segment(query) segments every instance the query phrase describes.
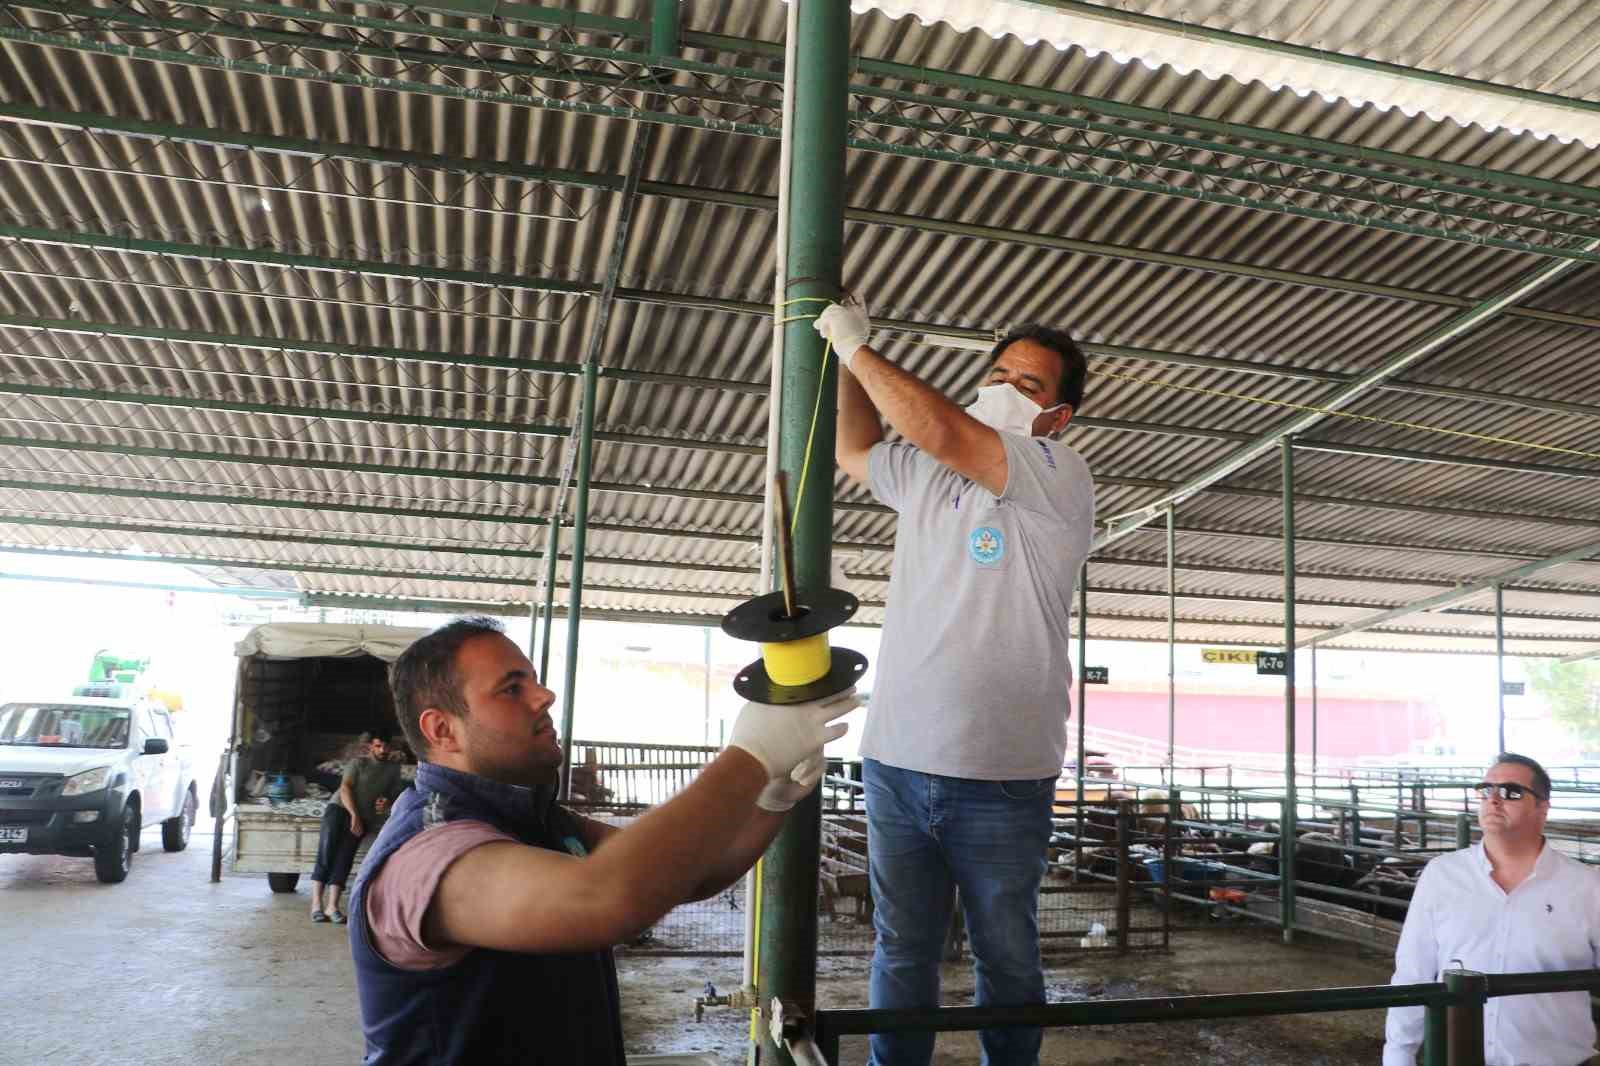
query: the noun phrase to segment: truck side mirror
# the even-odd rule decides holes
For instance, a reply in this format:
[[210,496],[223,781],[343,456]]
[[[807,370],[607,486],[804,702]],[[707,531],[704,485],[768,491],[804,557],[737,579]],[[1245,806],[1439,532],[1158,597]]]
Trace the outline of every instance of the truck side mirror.
[[150,755],[159,755],[168,753],[169,749],[169,742],[163,738],[149,738],[144,741],[143,754]]

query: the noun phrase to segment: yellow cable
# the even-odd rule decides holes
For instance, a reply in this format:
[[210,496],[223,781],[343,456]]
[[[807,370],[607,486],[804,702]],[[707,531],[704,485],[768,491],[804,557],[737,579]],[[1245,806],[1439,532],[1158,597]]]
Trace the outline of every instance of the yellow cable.
[[[793,501],[790,535],[793,536],[797,528],[801,502],[811,465],[812,449],[819,419],[829,354],[833,351],[830,342],[826,340],[814,408],[804,452],[804,458]],[[801,297],[785,301],[778,306],[785,307],[800,303],[815,303],[832,304],[833,300],[826,298],[815,298]],[[815,319],[818,315],[797,315],[779,319],[780,324]]]
[[1187,385],[1104,370],[1089,370],[1090,375],[1173,390],[1245,401],[1292,410],[1437,434],[1483,442],[1513,446],[1583,458],[1600,460],[1600,453],[1424,424],[1355,413],[1201,386]]

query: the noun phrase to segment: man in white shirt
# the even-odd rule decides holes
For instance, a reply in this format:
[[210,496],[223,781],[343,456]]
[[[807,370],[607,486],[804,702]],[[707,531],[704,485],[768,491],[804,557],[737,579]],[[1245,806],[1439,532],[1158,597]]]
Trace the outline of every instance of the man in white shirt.
[[[1542,837],[1550,806],[1550,778],[1531,757],[1502,753],[1477,787],[1482,843],[1432,860],[1419,879],[1397,949],[1393,984],[1433,982],[1442,970],[1455,966],[1486,973],[1540,972],[1600,967],[1600,874],[1558,851]],[[1484,1009],[1485,1066],[1579,1066],[1594,1056],[1596,1033],[1586,992],[1491,998]],[[1382,1066],[1413,1066],[1423,1040],[1424,1008],[1412,1007],[1389,1010]]]

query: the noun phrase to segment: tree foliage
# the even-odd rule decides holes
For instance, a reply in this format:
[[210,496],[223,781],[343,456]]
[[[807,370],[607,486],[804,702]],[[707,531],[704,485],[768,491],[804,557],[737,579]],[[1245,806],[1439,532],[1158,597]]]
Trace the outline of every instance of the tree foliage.
[[1600,662],[1595,661],[1561,664],[1551,660],[1525,660],[1524,666],[1534,690],[1548,702],[1555,718],[1574,732],[1587,752],[1600,751]]

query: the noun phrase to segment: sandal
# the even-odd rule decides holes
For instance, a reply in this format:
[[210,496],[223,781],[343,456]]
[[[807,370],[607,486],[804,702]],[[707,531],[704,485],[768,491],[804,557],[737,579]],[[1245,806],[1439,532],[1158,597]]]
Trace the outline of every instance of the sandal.
[[320,910],[310,912],[310,920],[314,923],[325,923],[331,920],[329,916]]
[[337,909],[332,912],[330,919],[333,924],[344,925],[348,920],[345,913]]

